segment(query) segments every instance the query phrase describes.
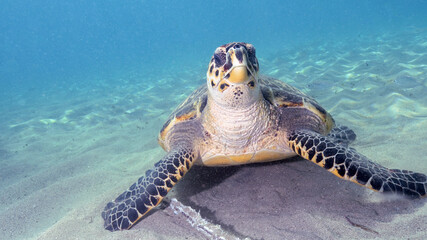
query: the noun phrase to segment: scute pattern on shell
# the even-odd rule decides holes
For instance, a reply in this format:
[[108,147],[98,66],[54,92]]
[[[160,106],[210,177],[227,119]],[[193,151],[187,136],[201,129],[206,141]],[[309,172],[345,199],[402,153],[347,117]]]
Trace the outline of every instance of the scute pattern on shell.
[[197,118],[203,110],[206,105],[207,101],[207,88],[206,84],[205,83],[188,96],[184,102],[179,105],[169,116],[167,121],[163,126],[160,132],[160,138],[166,135],[171,126],[169,125]]
[[310,102],[314,106],[321,112],[326,112],[313,98],[305,94],[298,89],[287,84],[279,80],[266,76],[262,76],[260,79],[261,88],[264,98],[272,104],[279,107],[294,107],[303,105],[304,100]]

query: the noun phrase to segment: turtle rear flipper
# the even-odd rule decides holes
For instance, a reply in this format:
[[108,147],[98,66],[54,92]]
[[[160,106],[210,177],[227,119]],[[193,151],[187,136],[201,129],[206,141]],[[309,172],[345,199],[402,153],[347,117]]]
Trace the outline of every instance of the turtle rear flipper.
[[153,208],[157,206],[161,202],[168,192],[185,174],[191,167],[196,159],[196,155],[194,151],[188,148],[181,148],[170,152],[160,161],[155,164],[154,168],[150,170],[127,190],[120,195],[113,201],[107,204],[102,214],[105,229],[112,231],[128,229]]
[[359,153],[355,150],[335,142],[327,136],[323,136],[315,132],[302,130],[293,133],[289,135],[289,146],[300,156],[315,163],[333,173],[339,177],[359,184],[376,191],[394,193],[407,196],[412,198],[416,198],[426,196],[427,188],[427,175],[420,173],[416,173],[411,171],[394,169],[388,169],[378,164],[371,161],[366,157]]
[[346,126],[338,125],[336,125],[327,136],[334,139],[334,143],[335,142],[343,144],[348,145],[355,141],[356,140],[356,136],[355,132]]

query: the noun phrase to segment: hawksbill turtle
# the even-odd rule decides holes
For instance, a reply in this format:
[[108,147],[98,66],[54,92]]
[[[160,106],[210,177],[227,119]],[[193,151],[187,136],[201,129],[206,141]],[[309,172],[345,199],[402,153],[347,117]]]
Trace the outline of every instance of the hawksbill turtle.
[[322,167],[340,178],[356,183],[376,191],[393,193],[411,197],[425,196],[427,191],[427,177],[423,174],[405,170],[389,169],[371,161],[347,145],[356,139],[355,133],[350,128],[335,125],[333,117],[313,99],[295,88],[279,80],[270,77],[259,75],[259,65],[253,45],[241,42],[235,42],[218,47],[210,61],[207,73],[207,83],[197,89],[172,113],[160,132],[158,141],[167,154],[131,186],[114,200],[107,204],[102,214],[105,228],[111,231],[128,229],[162,201],[168,192],[190,169],[195,164],[210,166],[219,166],[236,165],[285,159],[297,155]]

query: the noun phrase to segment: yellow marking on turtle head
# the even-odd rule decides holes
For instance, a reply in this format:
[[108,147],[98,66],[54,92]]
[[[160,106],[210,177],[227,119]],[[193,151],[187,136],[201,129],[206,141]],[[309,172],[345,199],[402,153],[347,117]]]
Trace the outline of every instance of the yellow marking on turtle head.
[[218,85],[219,85],[218,89],[221,93],[222,92],[228,88],[229,86],[229,85],[225,80],[221,80]]

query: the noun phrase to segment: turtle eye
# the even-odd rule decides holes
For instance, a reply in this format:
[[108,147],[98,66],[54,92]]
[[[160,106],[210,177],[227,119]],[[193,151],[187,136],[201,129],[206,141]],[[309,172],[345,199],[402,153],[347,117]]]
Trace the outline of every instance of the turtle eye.
[[248,85],[249,87],[253,88],[255,86],[255,82],[253,80],[249,82]]

